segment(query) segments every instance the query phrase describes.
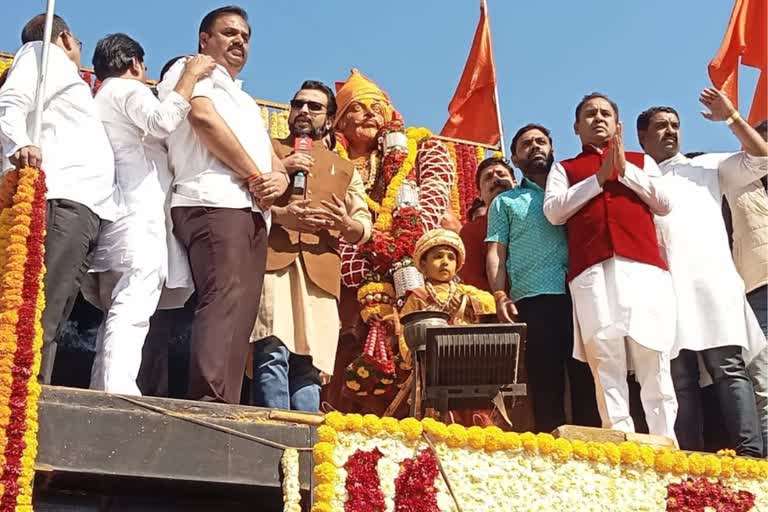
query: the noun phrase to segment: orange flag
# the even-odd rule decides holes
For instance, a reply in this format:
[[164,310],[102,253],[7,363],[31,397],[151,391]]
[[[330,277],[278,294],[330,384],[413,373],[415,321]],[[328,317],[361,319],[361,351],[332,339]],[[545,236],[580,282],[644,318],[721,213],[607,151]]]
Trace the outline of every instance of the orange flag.
[[751,125],[768,118],[768,75],[767,71],[768,49],[768,22],[768,2],[764,0],[736,0],[724,39],[718,52],[709,64],[708,71],[713,84],[724,92],[738,109],[738,75],[739,59],[743,65],[757,68],[761,70],[748,119]]
[[490,26],[488,20],[486,2],[481,0],[481,14],[472,45],[460,82],[448,109],[450,117],[441,131],[441,135],[463,139],[474,142],[494,145],[499,143],[501,137],[496,98],[496,77],[492,51]]

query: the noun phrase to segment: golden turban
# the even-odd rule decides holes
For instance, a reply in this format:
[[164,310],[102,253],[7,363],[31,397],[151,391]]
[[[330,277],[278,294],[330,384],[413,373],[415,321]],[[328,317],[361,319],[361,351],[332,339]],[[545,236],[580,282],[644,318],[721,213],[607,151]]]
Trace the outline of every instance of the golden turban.
[[448,246],[456,252],[457,258],[456,272],[457,272],[463,267],[465,260],[465,247],[459,235],[455,231],[439,228],[427,232],[421,236],[415,245],[413,257],[414,264],[423,272],[422,265],[422,258],[430,249],[440,246]]
[[359,102],[368,106],[376,102],[382,103],[384,107],[384,114],[385,122],[390,122],[392,119],[393,107],[387,94],[372,81],[361,73],[356,69],[352,69],[351,73],[346,82],[336,82],[336,91],[337,111],[336,120],[338,121],[343,115],[352,102]]

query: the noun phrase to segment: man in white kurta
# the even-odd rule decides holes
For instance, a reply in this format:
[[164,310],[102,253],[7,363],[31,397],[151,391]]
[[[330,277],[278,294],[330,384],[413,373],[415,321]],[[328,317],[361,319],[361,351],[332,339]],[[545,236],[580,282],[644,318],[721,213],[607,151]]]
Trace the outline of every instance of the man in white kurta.
[[727,236],[721,212],[721,200],[724,193],[758,180],[768,172],[768,146],[738,114],[724,95],[715,89],[705,89],[700,100],[711,110],[707,117],[716,121],[727,120],[746,151],[730,154],[706,154],[690,159],[679,153],[679,115],[671,107],[654,107],[639,115],[637,126],[641,145],[659,163],[665,185],[672,198],[674,209],[668,216],[656,218],[659,240],[668,261],[677,299],[677,333],[673,353],[672,372],[680,408],[676,429],[682,449],[703,450],[703,423],[701,395],[699,391],[699,359],[712,380],[728,436],[729,446],[739,454],[757,457],[765,456],[752,383],[745,366],[765,347],[766,340],[746,299],[744,284],[737,271],[728,249]]
[[116,179],[120,191],[121,207],[118,219],[102,228],[96,245],[89,275],[83,285],[83,295],[105,313],[98,331],[90,388],[114,393],[140,395],[136,380],[141,363],[142,349],[149,327],[149,319],[158,306],[165,285],[164,308],[182,307],[194,288],[185,251],[173,235],[169,212],[172,175],[168,168],[165,139],[185,118],[190,108],[189,99],[195,83],[210,72],[215,65],[211,57],[201,56],[190,59],[176,89],[161,103],[145,84],[144,51],[138,42],[123,34],[113,34],[99,41],[94,54],[94,69],[102,84],[96,96],[97,111],[104,125],[115,155]]
[[79,74],[81,44],[62,18],[54,16],[43,106],[40,140],[32,141],[37,86],[43,46],[45,15],[37,15],[27,23],[22,32],[23,45],[16,54],[0,94],[0,143],[4,153],[3,160],[19,168],[27,166],[42,166],[46,176],[45,298],[47,303],[42,315],[43,341],[40,381],[49,384],[52,376],[57,348],[56,337],[71,312],[83,279],[88,269],[91,249],[95,244],[100,227],[106,221],[114,221],[116,216],[114,159],[108,138],[98,117],[91,89]]
[[656,182],[659,172],[654,162],[644,154],[624,153],[621,132],[617,127],[618,108],[606,96],[594,94],[584,98],[577,108],[575,129],[584,146],[583,152],[575,158],[555,164],[549,174],[544,203],[544,214],[555,225],[567,224],[569,249],[569,278],[574,308],[574,356],[590,365],[595,380],[598,406],[604,428],[633,432],[634,424],[630,415],[627,373],[632,368],[642,388],[641,396],[650,432],[674,439],[674,424],[677,408],[670,372],[669,353],[672,347],[675,329],[674,298],[671,279],[659,254],[651,213],[665,216],[670,210],[669,198]]

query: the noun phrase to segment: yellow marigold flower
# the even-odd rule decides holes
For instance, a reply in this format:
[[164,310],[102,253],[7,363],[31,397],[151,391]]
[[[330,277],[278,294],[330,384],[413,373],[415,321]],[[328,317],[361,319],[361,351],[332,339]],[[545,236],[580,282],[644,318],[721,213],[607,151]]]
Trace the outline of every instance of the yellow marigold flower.
[[594,461],[600,461],[606,458],[605,450],[602,444],[597,442],[589,441],[587,444],[588,452],[588,456],[589,460]]
[[448,427],[443,423],[437,421],[432,418],[425,418],[422,422],[423,427],[425,432],[426,432],[432,436],[438,441],[445,441],[448,436]]
[[328,442],[322,442],[322,441],[315,444],[313,448],[313,457],[316,464],[321,464],[326,462],[331,463],[333,462],[334,445]]
[[713,455],[707,455],[703,457],[704,461],[704,475],[708,477],[715,478],[720,476],[722,470],[721,467],[721,461],[717,456]]
[[747,477],[748,473],[747,463],[747,459],[741,458],[735,458],[734,461],[734,471],[737,476],[741,478]]
[[655,468],[657,472],[662,473],[667,473],[672,471],[675,464],[675,460],[673,454],[668,450],[664,449],[657,452],[655,460]]
[[337,469],[332,463],[328,462],[323,463],[315,466],[313,470],[316,481],[320,484],[324,483],[327,484],[333,484],[336,479],[336,473]]
[[736,454],[735,450],[731,449],[721,449],[716,452],[717,455],[721,457],[728,457],[735,458]]
[[484,448],[485,444],[485,432],[481,427],[477,426],[472,426],[467,430],[468,438],[468,442],[471,447],[476,449],[480,449]]
[[318,437],[319,441],[331,443],[335,443],[337,439],[337,435],[336,430],[329,426],[324,424],[318,427],[317,432]]
[[379,433],[382,429],[382,423],[380,418],[372,414],[366,414],[363,418],[363,426],[366,432],[372,435]]
[[559,438],[554,441],[554,452],[556,456],[560,461],[564,462],[570,459],[573,452],[573,447],[570,441],[563,438]]
[[747,475],[751,478],[758,478],[761,472],[759,464],[757,460],[748,459],[746,465],[746,471]]
[[615,465],[621,463],[621,453],[619,447],[614,443],[604,443],[604,452],[607,459],[610,463]]
[[507,450],[519,450],[522,444],[519,433],[513,432],[504,432],[501,439],[503,448]]
[[457,424],[452,424],[447,427],[447,434],[446,443],[451,447],[456,448],[460,448],[465,446],[467,442],[468,438],[468,433],[464,426]]
[[333,510],[330,504],[328,503],[318,502],[320,503],[315,503],[312,507],[311,512],[333,512]]
[[383,417],[381,421],[383,429],[390,434],[397,434],[400,430],[400,426],[399,422],[396,418],[387,416]]
[[335,487],[331,484],[320,484],[315,486],[314,490],[315,502],[329,502],[334,499],[335,493]]
[[693,476],[700,476],[704,474],[706,469],[706,464],[704,458],[701,454],[693,453],[688,456],[688,473]]
[[729,478],[733,476],[735,471],[734,466],[734,459],[729,456],[724,456],[720,459],[721,467],[721,477],[725,478]]
[[688,473],[689,469],[688,457],[685,452],[680,451],[676,451],[673,455],[673,472],[678,475],[680,475]]
[[571,443],[573,451],[573,455],[578,458],[583,459],[589,459],[589,450],[586,442],[579,440],[573,440]]
[[642,465],[646,468],[653,468],[655,460],[656,454],[655,450],[653,447],[646,445],[641,445],[639,448],[639,459]]
[[325,424],[336,431],[342,431],[346,430],[347,426],[347,419],[342,413],[335,411],[325,414]]
[[554,451],[554,447],[555,439],[551,434],[547,433],[540,433],[536,435],[539,452],[546,455],[551,453]]
[[413,440],[418,438],[422,434],[423,428],[421,422],[415,419],[410,417],[404,419],[400,421],[400,428],[403,433],[408,440]]
[[536,435],[530,432],[524,432],[520,437],[523,448],[528,452],[533,453],[537,452],[538,446]]
[[640,449],[638,445],[633,442],[625,441],[619,444],[619,449],[621,456],[621,461],[626,464],[633,465],[637,463],[640,459]]
[[763,479],[768,479],[768,461],[764,460],[762,460],[758,462],[759,472],[759,477]]
[[357,381],[351,380],[347,380],[345,383],[346,386],[354,391],[358,391],[359,390],[361,386]]
[[358,432],[362,431],[363,425],[363,418],[361,414],[354,413],[346,415],[347,423],[347,429],[351,432]]
[[357,370],[356,374],[362,378],[368,378],[370,374],[364,367],[359,367]]
[[495,451],[499,450],[503,448],[503,443],[502,439],[503,435],[503,431],[498,427],[492,426],[485,429],[485,449],[488,451]]

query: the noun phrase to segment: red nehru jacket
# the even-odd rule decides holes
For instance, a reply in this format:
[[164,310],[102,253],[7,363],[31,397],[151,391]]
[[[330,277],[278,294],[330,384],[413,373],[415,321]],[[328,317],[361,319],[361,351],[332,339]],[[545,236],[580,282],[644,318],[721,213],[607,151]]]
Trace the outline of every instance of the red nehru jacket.
[[[648,207],[633,191],[617,180],[609,180],[603,186],[603,192],[594,197],[567,221],[569,260],[568,281],[572,280],[589,267],[617,255],[631,260],[656,266],[667,271],[667,265],[661,257],[652,213]],[[560,162],[565,170],[571,186],[593,176],[601,166],[604,156],[590,146],[585,146],[579,156]],[[626,152],[626,160],[642,170],[644,166],[644,153]]]

